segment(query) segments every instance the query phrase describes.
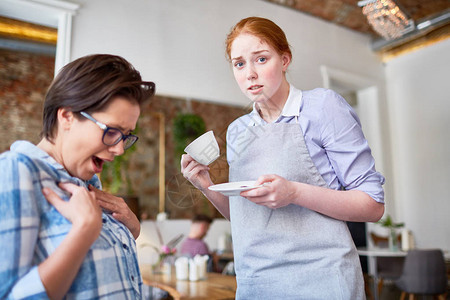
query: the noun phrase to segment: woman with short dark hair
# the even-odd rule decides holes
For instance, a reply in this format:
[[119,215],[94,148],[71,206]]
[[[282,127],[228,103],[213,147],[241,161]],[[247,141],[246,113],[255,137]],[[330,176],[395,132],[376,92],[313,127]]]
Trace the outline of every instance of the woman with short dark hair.
[[142,281],[138,265],[134,237],[140,233],[135,217],[122,221],[101,209],[98,202],[105,195],[99,191],[101,184],[96,174],[101,172],[104,163],[112,160],[134,144],[138,138],[133,134],[142,106],[154,93],[154,83],[142,81],[140,74],[131,64],[121,57],[112,55],[91,55],[77,59],[64,67],[55,78],[47,93],[44,104],[42,140],[36,145],[23,141],[15,141],[9,151],[0,155],[0,244],[4,246],[0,251],[0,298],[16,299],[29,298],[49,298],[100,299],[104,298],[137,299],[142,297]]

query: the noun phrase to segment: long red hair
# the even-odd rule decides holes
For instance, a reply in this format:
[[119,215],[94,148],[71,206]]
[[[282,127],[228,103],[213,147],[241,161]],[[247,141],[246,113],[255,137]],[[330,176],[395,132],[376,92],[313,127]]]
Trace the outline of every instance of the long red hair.
[[292,59],[292,55],[290,47],[285,34],[281,28],[271,20],[259,17],[248,17],[240,21],[235,25],[227,36],[226,41],[226,53],[228,60],[231,60],[231,48],[234,41],[239,35],[244,34],[250,34],[255,36],[259,38],[268,44],[272,47],[277,51],[279,55],[286,54]]

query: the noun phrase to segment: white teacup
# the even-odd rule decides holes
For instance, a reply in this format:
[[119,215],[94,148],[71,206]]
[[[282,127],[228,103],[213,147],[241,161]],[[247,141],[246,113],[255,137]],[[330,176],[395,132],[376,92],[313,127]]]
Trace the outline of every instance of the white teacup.
[[208,165],[217,159],[220,155],[220,150],[216,139],[215,139],[213,131],[208,131],[196,139],[187,146],[184,150],[187,153],[198,162],[204,165]]

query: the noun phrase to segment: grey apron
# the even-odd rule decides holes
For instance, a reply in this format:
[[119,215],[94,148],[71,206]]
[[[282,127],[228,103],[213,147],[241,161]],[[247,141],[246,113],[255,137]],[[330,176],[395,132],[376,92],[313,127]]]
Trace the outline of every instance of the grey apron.
[[[238,286],[236,299],[365,299],[363,277],[357,252],[345,222],[337,220],[300,206],[291,204],[285,207],[272,209],[259,205],[239,196],[229,198],[235,265]],[[261,174],[276,174],[292,181],[301,182],[323,187],[328,187],[312,161],[305,143],[300,124],[273,123],[262,126],[251,126],[238,138],[235,146],[237,158],[230,163],[230,181],[256,180]]]

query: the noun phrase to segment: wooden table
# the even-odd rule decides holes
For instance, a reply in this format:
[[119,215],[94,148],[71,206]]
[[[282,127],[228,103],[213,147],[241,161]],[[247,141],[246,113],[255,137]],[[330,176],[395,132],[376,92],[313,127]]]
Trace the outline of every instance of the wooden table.
[[206,279],[196,281],[182,280],[177,280],[175,274],[175,270],[173,269],[170,275],[166,274],[153,274],[150,265],[141,265],[140,267],[144,284],[162,289],[168,292],[175,300],[182,299],[235,299],[236,287],[236,280],[234,276],[223,275],[219,273],[208,273]]
[[388,248],[374,248],[358,247],[357,249],[359,256],[368,256],[368,262],[369,274],[373,276],[374,280],[373,281],[373,289],[374,299],[377,300],[379,299],[377,284],[378,280],[377,265],[377,257],[405,257],[408,253],[403,251],[397,250],[399,251],[393,251]]

